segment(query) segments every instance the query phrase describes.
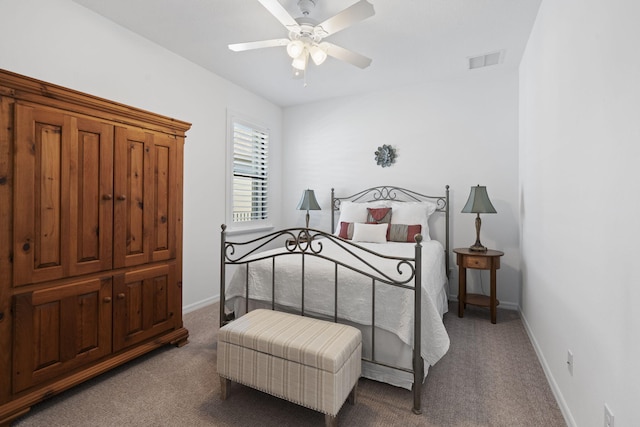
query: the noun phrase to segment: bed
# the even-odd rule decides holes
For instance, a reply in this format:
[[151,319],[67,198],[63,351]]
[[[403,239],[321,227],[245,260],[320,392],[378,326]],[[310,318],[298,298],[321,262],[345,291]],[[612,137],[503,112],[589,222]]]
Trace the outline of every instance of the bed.
[[[272,232],[258,238],[242,242],[228,241],[224,224],[221,233],[220,324],[224,325],[234,318],[256,308],[267,308],[349,324],[358,327],[363,334],[362,376],[412,390],[414,394],[413,412],[420,413],[421,387],[429,367],[436,363],[449,349],[449,339],[442,320],[447,310],[447,292],[449,265],[449,186],[443,196],[429,196],[395,186],[381,186],[367,189],[345,197],[336,197],[333,188],[331,194],[331,232],[305,228],[290,228]],[[442,224],[438,230],[433,229],[433,223]]]

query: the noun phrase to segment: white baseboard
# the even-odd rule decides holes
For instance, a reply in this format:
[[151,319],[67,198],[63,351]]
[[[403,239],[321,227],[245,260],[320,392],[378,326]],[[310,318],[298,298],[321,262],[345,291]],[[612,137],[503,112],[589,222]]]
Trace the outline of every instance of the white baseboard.
[[524,314],[518,306],[518,308],[523,324],[526,331],[533,346],[537,356],[542,366],[543,370],[562,413],[566,423],[570,427],[578,427],[557,383],[554,378],[547,362],[533,334]]
[[213,297],[207,298],[198,302],[184,306],[182,310],[184,316],[184,314],[185,314],[215,303],[219,301],[220,300],[219,296],[215,296]]
[[[515,311],[519,311],[520,309],[519,305],[516,303],[504,301],[500,301],[498,307],[506,309]],[[458,301],[457,296],[458,295],[448,295],[448,300],[452,302],[456,302]]]

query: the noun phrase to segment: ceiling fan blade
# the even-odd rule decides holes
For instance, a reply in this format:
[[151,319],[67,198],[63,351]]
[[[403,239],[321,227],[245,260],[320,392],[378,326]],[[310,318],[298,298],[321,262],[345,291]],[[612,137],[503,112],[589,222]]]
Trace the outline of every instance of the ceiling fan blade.
[[292,31],[299,27],[299,24],[295,20],[280,3],[278,0],[258,0],[268,11],[290,31]]
[[272,47],[285,46],[289,43],[290,39],[270,39],[272,40],[267,40],[251,42],[247,42],[234,44],[229,44],[228,47],[231,50],[236,52],[256,49]]
[[331,56],[335,58],[346,62],[363,69],[367,67],[371,64],[372,60],[369,58],[357,53],[328,42],[322,42],[327,48],[327,55]]
[[321,27],[326,34],[323,37],[330,35],[342,30],[347,27],[374,15],[375,13],[373,5],[366,0],[361,0],[334,16],[317,25],[317,27]]

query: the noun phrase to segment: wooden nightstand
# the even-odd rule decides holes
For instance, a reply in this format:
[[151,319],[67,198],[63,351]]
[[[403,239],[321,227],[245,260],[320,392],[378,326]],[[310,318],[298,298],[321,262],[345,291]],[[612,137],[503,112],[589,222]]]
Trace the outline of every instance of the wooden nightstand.
[[[472,251],[467,248],[457,248],[453,250],[457,255],[457,264],[459,267],[459,288],[458,299],[459,303],[458,314],[462,318],[467,304],[486,307],[490,307],[491,323],[496,324],[496,312],[499,302],[496,298],[496,281],[497,271],[500,267],[500,257],[505,254],[500,251],[490,249],[485,252],[480,252]],[[466,289],[466,268],[485,270],[491,270],[490,289],[490,296],[475,294],[467,294]]]

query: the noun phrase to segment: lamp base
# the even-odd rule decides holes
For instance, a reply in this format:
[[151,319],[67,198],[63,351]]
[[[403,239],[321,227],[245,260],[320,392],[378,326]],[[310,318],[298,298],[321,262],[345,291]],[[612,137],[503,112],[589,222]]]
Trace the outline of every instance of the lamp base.
[[476,239],[475,243],[471,246],[469,248],[470,251],[479,252],[486,252],[487,248],[482,245],[480,241],[481,217],[480,219],[480,216],[478,212],[475,221],[476,235]]
[[486,252],[488,249],[480,244],[476,242],[475,244],[469,247],[469,250],[475,252]]

